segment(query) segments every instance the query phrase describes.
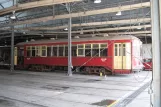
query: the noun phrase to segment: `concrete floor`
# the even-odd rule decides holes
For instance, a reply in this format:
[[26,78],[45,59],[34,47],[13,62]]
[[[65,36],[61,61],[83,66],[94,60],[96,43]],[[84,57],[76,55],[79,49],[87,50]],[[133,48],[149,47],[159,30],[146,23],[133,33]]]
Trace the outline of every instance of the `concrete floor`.
[[[66,76],[64,73],[39,72],[23,71],[14,71],[14,73],[10,73],[9,71],[5,70],[0,70],[0,107],[105,107],[111,103],[111,102],[119,99],[129,94],[134,91],[138,88],[145,83],[150,80],[151,74],[151,72],[142,72],[134,74],[126,75],[119,75],[103,77],[96,76],[90,75],[83,75],[75,74],[71,77]],[[143,107],[141,106],[136,106],[139,107]],[[109,104],[106,103],[109,102]],[[127,106],[130,107],[132,106]]]
[[135,98],[131,103],[126,106],[127,107],[136,107],[137,104],[137,107],[151,107],[150,104],[150,94],[148,94],[148,87],[147,89],[143,91],[140,95],[137,95],[139,96]]

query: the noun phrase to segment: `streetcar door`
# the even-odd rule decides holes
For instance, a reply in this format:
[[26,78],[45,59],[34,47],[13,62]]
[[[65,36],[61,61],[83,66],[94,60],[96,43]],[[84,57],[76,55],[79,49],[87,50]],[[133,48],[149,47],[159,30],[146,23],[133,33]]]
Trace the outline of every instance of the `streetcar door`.
[[122,54],[121,50],[122,44],[120,43],[115,43],[114,46],[114,69],[122,69],[122,55],[121,52]]
[[16,46],[14,49],[14,65],[17,65],[17,50],[18,50]]
[[23,47],[19,47],[17,51],[17,63],[19,66],[23,66],[24,62],[24,48]]
[[129,43],[115,43],[114,46],[114,69],[131,69],[131,44]]
[[123,60],[122,58],[123,63],[121,64],[123,64],[123,68],[121,69],[131,69],[131,43],[123,43],[122,46],[122,56]]

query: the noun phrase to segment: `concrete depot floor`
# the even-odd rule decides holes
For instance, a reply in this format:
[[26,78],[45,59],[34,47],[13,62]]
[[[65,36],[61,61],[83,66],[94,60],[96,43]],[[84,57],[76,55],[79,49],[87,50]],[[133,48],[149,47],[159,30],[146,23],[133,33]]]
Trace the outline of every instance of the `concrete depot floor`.
[[[99,102],[108,100],[112,100],[114,101],[134,91],[138,88],[143,84],[150,80],[151,76],[151,72],[143,71],[143,72],[127,75],[116,75],[112,76],[102,77],[91,75],[83,75],[75,74],[71,77],[67,77],[65,73],[42,72],[20,71],[14,71],[14,73],[10,73],[9,71],[5,70],[0,70],[0,107],[106,107],[107,104],[105,104],[99,103],[102,105],[96,104]],[[134,102],[131,102],[128,106],[129,107],[133,107],[137,105],[132,106]],[[136,106],[138,107],[142,107],[144,106]]]
[[[132,101],[131,103],[126,106],[126,107],[151,107],[150,104],[150,94],[148,94],[148,88],[145,90]],[[136,105],[137,105],[138,106],[136,106]]]

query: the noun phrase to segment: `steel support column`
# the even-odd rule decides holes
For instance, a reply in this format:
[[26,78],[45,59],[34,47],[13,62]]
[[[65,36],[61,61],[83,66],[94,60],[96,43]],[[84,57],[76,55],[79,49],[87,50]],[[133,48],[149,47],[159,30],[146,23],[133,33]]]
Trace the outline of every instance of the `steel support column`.
[[[11,25],[11,32],[12,30],[11,37],[11,63],[10,70],[13,71],[14,71],[14,25]],[[13,20],[11,20],[11,23],[13,23]]]
[[[72,58],[71,51],[71,44],[72,46],[71,41],[72,43],[71,38],[71,28],[72,30],[71,26],[72,22],[71,23],[72,19],[70,16],[68,23],[68,75],[71,76],[72,76],[72,60],[71,56]],[[69,2],[68,7],[69,15],[71,13],[71,9],[70,4]]]
[[153,96],[153,107],[161,107],[161,81],[160,76],[161,78],[161,66],[160,68],[161,56],[160,51],[161,51],[160,47],[161,43],[161,36],[160,32],[161,28],[160,23],[159,2],[161,0],[151,0],[151,10],[152,26],[152,43],[153,59],[153,93],[154,91]]

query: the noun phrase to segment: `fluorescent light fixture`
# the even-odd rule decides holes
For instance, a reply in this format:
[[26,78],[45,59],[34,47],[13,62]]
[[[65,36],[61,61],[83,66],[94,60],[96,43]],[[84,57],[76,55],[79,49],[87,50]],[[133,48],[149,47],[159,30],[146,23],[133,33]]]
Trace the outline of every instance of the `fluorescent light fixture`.
[[16,18],[15,11],[13,11],[11,16],[9,17],[13,20],[17,19]]
[[16,20],[16,16],[14,15],[13,14],[10,18],[14,20],[15,18]]
[[118,16],[122,15],[122,12],[120,11],[115,14]]
[[140,22],[138,25],[139,27],[136,29],[142,29],[141,25],[140,27]]
[[136,28],[139,29],[143,29],[140,27]]
[[94,3],[101,3],[101,0],[94,0]]
[[69,29],[67,28],[63,29],[66,31]]

